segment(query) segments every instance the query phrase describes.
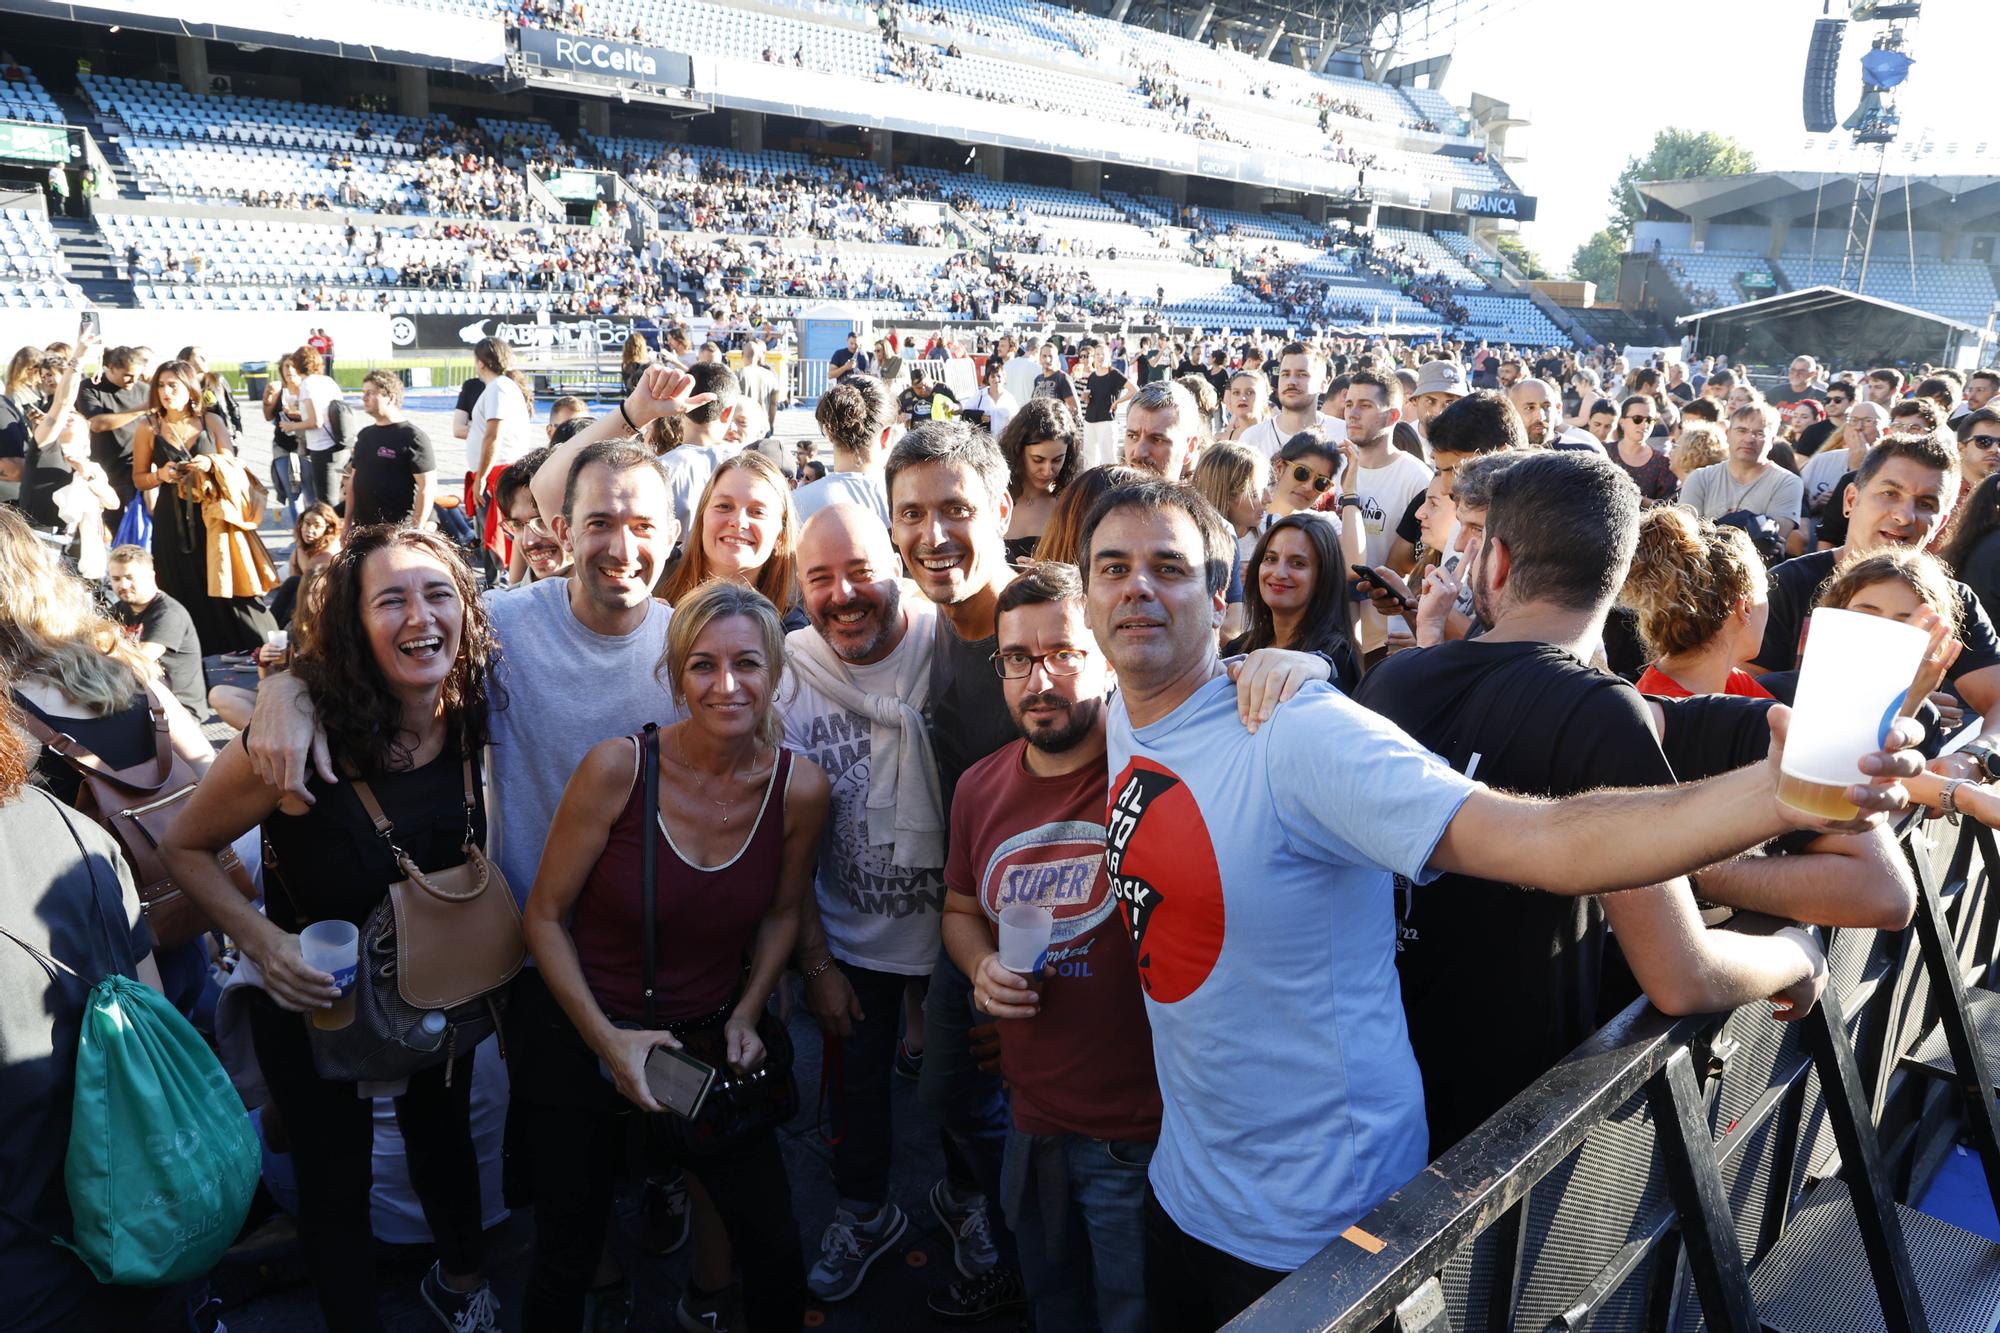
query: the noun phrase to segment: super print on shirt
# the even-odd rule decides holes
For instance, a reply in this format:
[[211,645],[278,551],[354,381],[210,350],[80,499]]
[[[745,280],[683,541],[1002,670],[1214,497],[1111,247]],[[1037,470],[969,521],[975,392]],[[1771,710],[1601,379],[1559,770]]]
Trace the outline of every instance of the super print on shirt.
[[[1192,994],[1208,979],[1220,954],[1225,932],[1224,899],[1212,841],[1195,796],[1176,774],[1150,761],[1134,758],[1116,780],[1107,820],[1106,861],[1114,893],[1122,903],[1145,994],[1158,1003],[1174,1003]],[[1134,851],[1133,839],[1143,822],[1146,836]],[[1162,884],[1172,884],[1171,893],[1162,893]]]
[[1103,825],[1082,821],[1058,821],[1027,829],[1006,839],[991,854],[980,879],[980,902],[989,920],[997,925],[1001,911],[1010,906],[1029,904],[1050,908],[1054,921],[1045,963],[1056,967],[1059,977],[1085,977],[1093,975],[1090,956],[1093,932],[1110,917],[1116,906],[1101,871],[1104,867],[1105,831]]

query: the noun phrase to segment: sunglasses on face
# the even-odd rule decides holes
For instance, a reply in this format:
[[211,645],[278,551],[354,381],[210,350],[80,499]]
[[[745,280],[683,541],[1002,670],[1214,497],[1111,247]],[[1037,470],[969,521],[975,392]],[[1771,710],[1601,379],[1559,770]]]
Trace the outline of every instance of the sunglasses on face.
[[2000,448],[2000,436],[1982,435],[1975,435],[1968,438],[1967,443],[1976,446],[1985,451],[1992,451]]
[[1653,424],[1657,418],[1649,415],[1641,415],[1637,416],[1628,416],[1623,419],[1626,421],[1641,424]]
[[1290,472],[1294,480],[1301,483],[1310,482],[1316,492],[1324,492],[1332,485],[1333,477],[1319,473],[1303,465],[1294,465]]

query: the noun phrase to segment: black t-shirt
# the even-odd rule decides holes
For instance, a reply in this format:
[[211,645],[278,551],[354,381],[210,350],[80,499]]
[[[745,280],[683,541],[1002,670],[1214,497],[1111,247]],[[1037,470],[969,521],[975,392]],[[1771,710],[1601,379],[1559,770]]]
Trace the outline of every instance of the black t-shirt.
[[0,807],[0,847],[6,847],[6,874],[0,874],[0,920],[29,944],[65,963],[87,980],[47,971],[18,945],[0,938],[0,1121],[8,1127],[0,1145],[0,1290],[6,1294],[8,1327],[92,1329],[152,1327],[148,1322],[104,1322],[92,1304],[106,1296],[78,1257],[47,1239],[75,1231],[65,1181],[81,1024],[92,981],[113,972],[132,978],[151,945],[122,855],[108,833],[71,812],[63,811],[44,793],[28,788]]
[[829,369],[830,375],[851,363],[854,373],[871,373],[873,365],[871,357],[864,351],[855,351],[843,347],[835,352],[829,359]]
[[1849,471],[1842,476],[1826,495],[1823,511],[1816,521],[1815,538],[1837,548],[1846,544],[1850,522],[1845,511],[1845,498],[1848,487],[1856,482],[1858,471]]
[[[1771,739],[1766,715],[1776,700],[1724,695],[1700,695],[1687,698],[1654,698],[1664,714],[1660,747],[1675,775],[1682,782],[1699,782],[1765,759]],[[1767,675],[1759,679],[1767,685],[1773,678]]]
[[[150,387],[138,379],[121,389],[100,378],[85,383],[79,390],[76,407],[87,419],[102,415],[140,412],[148,406]],[[91,458],[103,466],[114,480],[120,476],[120,464],[124,476],[129,479],[133,454],[133,441],[142,417],[136,417],[117,430],[108,432],[91,431]]]
[[[305,922],[337,918],[361,925],[403,873],[362,806],[350,780],[328,784],[312,772],[306,780],[316,802],[297,817],[274,811],[262,824],[268,848],[266,908],[270,919],[284,930],[295,933]],[[457,745],[449,740],[437,758],[422,767],[399,773],[369,775],[369,787],[394,827],[394,840],[423,871],[435,871],[462,864],[465,829],[462,766]],[[484,846],[485,814],[476,771],[474,837]]]
[[1226,394],[1229,381],[1232,377],[1232,372],[1224,367],[1207,370],[1204,375],[1213,388],[1219,402]]
[[[1596,899],[1564,896],[1447,873],[1419,888],[1399,879],[1398,964],[1409,1034],[1423,1077],[1433,1157],[1448,1149],[1588,1036],[1596,1025],[1604,929]],[[1552,645],[1471,640],[1392,657],[1363,680],[1358,700],[1397,724],[1460,771],[1503,791],[1559,797],[1596,788],[1666,785],[1674,777],[1653,736],[1646,704],[1630,686]]]
[[1820,420],[1811,424],[1802,431],[1794,447],[1796,454],[1801,457],[1811,457],[1840,429],[1838,424],[1829,420]]
[[1000,678],[989,660],[998,645],[997,634],[973,642],[961,639],[941,612],[936,618],[936,636],[929,676],[929,729],[939,773],[945,820],[949,827],[950,806],[958,779],[973,765],[1017,738],[1018,734],[1007,706]]
[[1115,369],[1101,374],[1093,373],[1086,377],[1086,396],[1084,418],[1086,423],[1104,423],[1113,420],[1115,403],[1127,384],[1127,377]]
[[898,407],[901,414],[913,424],[930,420],[935,398],[941,396],[955,405],[958,401],[952,391],[942,383],[932,384],[926,383],[921,390],[913,387],[904,390],[899,396]]
[[136,611],[123,602],[113,602],[110,616],[129,631],[136,631],[141,643],[165,645],[165,652],[159,663],[170,691],[197,719],[207,716],[206,685],[199,640],[190,615],[181,603],[162,590],[143,608]]
[[1039,375],[1034,379],[1030,398],[1050,398],[1060,400],[1074,400],[1076,396],[1075,386],[1070,376],[1061,370]]
[[1165,358],[1164,354],[1153,352],[1143,352],[1138,358],[1138,379],[1141,386],[1150,384],[1164,378],[1166,374]]
[[[1833,572],[1841,553],[1838,549],[1811,553],[1782,562],[1770,572],[1769,617],[1763,642],[1753,663],[1770,671],[1785,671],[1797,666],[1807,619],[1819,590]],[[1945,678],[1952,684],[1971,672],[2000,664],[2000,637],[1973,590],[1955,579],[1952,586],[1959,600],[1962,651]]]
[[10,395],[0,393],[0,460],[26,458],[32,439],[32,429],[24,407]]
[[358,433],[352,459],[353,479],[348,521],[354,527],[408,520],[414,505],[417,475],[434,472],[437,465],[429,439],[419,427],[405,420],[384,425],[370,425]]
[[1178,378],[1190,375],[1205,375],[1205,369],[1200,363],[1188,357],[1183,357],[1174,367],[1174,376]]
[[[156,748],[149,698],[142,692],[116,711],[98,717],[48,713],[15,690],[12,694],[15,705],[52,730],[69,736],[115,771],[129,768],[155,758]],[[82,781],[76,770],[52,751],[43,748],[36,762],[35,781],[66,805],[75,805]]]
[[455,403],[455,411],[471,414],[485,390],[486,382],[475,375],[463,383]]

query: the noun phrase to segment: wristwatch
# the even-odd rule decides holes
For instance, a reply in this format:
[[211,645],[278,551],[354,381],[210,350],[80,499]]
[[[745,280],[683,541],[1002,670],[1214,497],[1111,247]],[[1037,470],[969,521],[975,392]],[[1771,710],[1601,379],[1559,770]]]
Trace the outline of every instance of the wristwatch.
[[1351,504],[1359,507],[1363,506],[1363,500],[1356,494],[1343,494],[1338,498],[1337,507],[1344,507]]
[[1978,780],[1985,781],[2000,780],[2000,753],[1987,746],[1974,743],[1962,747],[1957,753],[1973,760],[1978,767],[1980,775]]

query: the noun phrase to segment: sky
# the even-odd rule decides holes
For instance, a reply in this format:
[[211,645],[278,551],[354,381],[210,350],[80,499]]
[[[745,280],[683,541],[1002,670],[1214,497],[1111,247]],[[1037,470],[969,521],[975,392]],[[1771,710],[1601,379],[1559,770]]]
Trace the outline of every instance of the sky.
[[[1527,193],[1538,198],[1537,221],[1522,226],[1523,239],[1554,271],[1565,271],[1574,250],[1608,218],[1610,188],[1629,157],[1646,153],[1657,130],[1671,126],[1728,133],[1753,152],[1761,169],[1814,169],[1827,159],[1827,140],[1850,143],[1851,135],[1809,136],[1802,126],[1802,78],[1813,21],[1825,15],[1826,0],[1678,0],[1663,6],[1624,0],[1517,0],[1503,16],[1460,34],[1442,91],[1461,107],[1475,91],[1507,102],[1531,126],[1509,132],[1508,154],[1525,160],[1508,168]],[[1905,144],[1934,146],[1916,174],[1965,174],[1978,169],[1963,160],[1982,146],[1986,170],[2000,173],[2000,119],[1991,101],[2000,80],[2000,0],[1928,0],[1911,31],[1914,68],[1901,96]],[[1843,118],[1860,99],[1858,61],[1881,24],[1849,25],[1842,51],[1838,107]],[[1962,158],[1949,169],[1938,158],[1954,143]],[[1846,0],[1832,0],[1835,15],[1847,13]]]

